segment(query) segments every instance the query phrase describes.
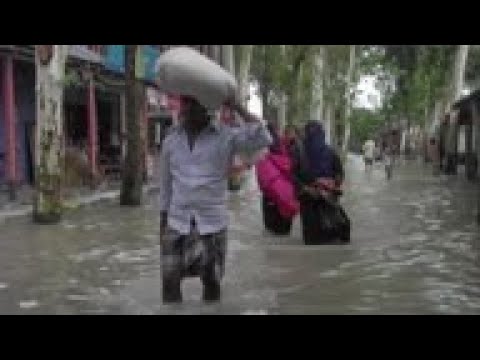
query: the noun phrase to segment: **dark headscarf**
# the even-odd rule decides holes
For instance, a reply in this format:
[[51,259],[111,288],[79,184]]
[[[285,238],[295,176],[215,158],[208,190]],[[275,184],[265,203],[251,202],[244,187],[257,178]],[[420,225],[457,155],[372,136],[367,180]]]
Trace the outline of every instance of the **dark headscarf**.
[[325,141],[325,133],[322,124],[317,121],[309,121],[305,126],[304,142],[305,148],[305,154],[309,171],[313,177],[323,177],[332,178],[335,176],[334,165],[335,156],[332,149]]

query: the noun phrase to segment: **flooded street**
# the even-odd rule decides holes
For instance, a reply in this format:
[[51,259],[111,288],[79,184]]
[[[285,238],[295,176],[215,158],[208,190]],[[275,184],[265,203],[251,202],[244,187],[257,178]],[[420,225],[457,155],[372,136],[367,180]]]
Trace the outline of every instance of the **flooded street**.
[[121,208],[114,202],[105,202],[67,213],[61,224],[50,226],[33,225],[29,217],[12,218],[0,223],[0,314],[476,314],[480,313],[480,243],[478,227],[475,223],[475,188],[461,177],[431,177],[431,170],[420,163],[409,163],[394,170],[393,180],[386,182],[383,168],[378,165],[371,174],[365,173],[360,157],[350,156],[347,168],[348,179],[343,203],[352,220],[352,243],[347,246],[304,247],[302,243],[298,219],[290,237],[276,237],[266,234],[263,229],[258,190],[252,185],[230,199],[231,218],[227,263],[222,302],[214,305],[203,305],[199,280],[191,279],[184,281],[184,304],[162,306],[160,293],[159,220],[156,195],[151,195],[142,208]]

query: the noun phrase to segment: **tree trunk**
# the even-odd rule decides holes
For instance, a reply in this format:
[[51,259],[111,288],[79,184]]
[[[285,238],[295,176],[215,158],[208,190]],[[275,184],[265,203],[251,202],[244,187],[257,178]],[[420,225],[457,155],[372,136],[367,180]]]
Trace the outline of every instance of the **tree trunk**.
[[122,166],[124,166],[126,159],[127,150],[126,136],[127,132],[126,111],[126,96],[125,92],[124,92],[120,94],[120,132],[121,154],[121,162]]
[[477,222],[480,226],[480,181],[477,180],[480,178],[480,120],[479,107],[476,102],[472,107],[472,121],[474,125],[475,131],[475,149],[476,153],[477,187]]
[[407,117],[407,121],[405,137],[405,159],[410,159],[411,151],[411,117],[409,114]]
[[429,137],[428,142],[432,136],[435,140],[436,145],[433,149],[434,152],[432,161],[435,175],[440,175],[441,161],[440,150],[441,152],[440,143],[440,134],[438,130],[440,125],[440,119],[443,114],[442,112],[443,106],[443,101],[437,100],[435,103],[433,115],[432,123],[429,128]]
[[[278,114],[278,118],[280,131],[284,131],[285,126],[287,122],[287,95],[284,91],[280,96],[280,101]],[[282,56],[284,60],[286,56],[286,47],[285,45],[281,45]]]
[[263,118],[270,122],[271,118],[271,113],[268,99],[270,90],[267,84],[266,77],[268,63],[266,45],[262,46],[263,50],[263,57],[262,78],[259,85],[260,89],[260,94],[262,106],[262,112]]
[[[453,105],[453,103],[461,98],[464,85],[465,74],[467,59],[468,57],[469,45],[458,45],[455,58],[452,85],[452,90],[449,108]],[[447,159],[451,172],[456,173],[457,159],[458,128],[453,121],[453,116],[450,119],[450,126],[448,127],[447,142]]]
[[249,78],[250,72],[251,56],[252,58],[253,45],[242,45],[240,61],[238,72],[239,72],[239,77],[238,81],[239,85],[240,99],[241,103],[245,106],[247,105],[250,93],[250,83]]
[[422,137],[421,142],[422,146],[421,153],[419,153],[419,155],[423,155],[424,163],[426,163],[428,158],[428,132],[430,120],[430,110],[428,104],[425,105],[424,114],[424,121],[422,129]]
[[330,99],[324,96],[330,91],[331,80],[327,72],[327,68],[328,64],[326,61],[324,64],[324,89],[323,93],[324,97],[323,103],[324,111],[323,109],[324,116],[323,123],[325,130],[326,143],[332,146],[337,150],[336,145],[336,131],[334,122],[332,116],[332,104]]
[[471,123],[466,125],[465,134],[465,167],[467,179],[470,181],[474,181],[476,177],[475,168],[476,163],[475,160],[475,155],[473,152],[473,130],[474,132],[473,119]]
[[316,54],[315,59],[315,72],[313,90],[311,116],[312,119],[320,121],[324,121],[324,78],[325,56],[325,50],[324,46],[320,46],[318,54]]
[[462,92],[464,85],[465,74],[467,59],[468,57],[469,45],[458,45],[455,59],[453,77],[453,82],[452,103],[460,99],[462,94]]
[[343,157],[345,160],[349,149],[350,133],[350,126],[351,108],[352,100],[351,91],[354,74],[355,62],[355,45],[350,45],[349,66],[347,75],[346,98],[345,112],[344,133],[343,146],[342,150],[343,154]]
[[428,127],[430,136],[433,136],[436,128],[439,126],[442,113],[443,105],[443,101],[439,100],[437,100],[434,105],[433,116],[431,120],[431,122]]
[[302,86],[301,86],[303,74],[304,69],[303,64],[300,64],[295,84],[295,89],[294,94],[295,100],[295,104],[294,111],[295,109],[294,118],[294,123],[298,123],[302,122],[301,114],[302,116],[301,100],[303,95],[302,92]]
[[223,60],[222,58],[224,68],[228,71],[235,76],[235,65],[234,50],[234,46],[232,45],[222,45],[223,49]]
[[282,94],[280,100],[278,112],[278,118],[279,130],[283,133],[284,130],[287,122],[287,98],[286,94]]
[[336,142],[335,137],[335,127],[332,120],[332,108],[330,104],[327,104],[325,108],[325,112],[323,124],[324,124],[325,134],[326,143],[335,147]]
[[142,148],[140,116],[141,110],[143,103],[143,85],[136,77],[135,66],[137,49],[138,45],[125,45],[125,56],[126,60],[125,65],[126,78],[125,81],[126,103],[127,141],[127,149],[125,163],[123,171],[120,204],[128,206],[140,206],[142,198],[142,183],[144,167],[144,160],[142,156]]
[[260,93],[262,108],[262,112],[263,118],[267,120],[271,120],[270,117],[270,109],[268,99],[268,90],[265,85],[260,84]]
[[213,45],[212,52],[212,58],[217,64],[221,64],[221,56],[222,52],[221,49],[221,45]]
[[302,87],[303,67],[303,63],[301,60],[297,65],[293,67],[294,69],[292,73],[291,82],[287,92],[288,104],[288,110],[287,114],[288,118],[288,122],[294,124],[298,124],[303,122],[302,115],[301,100],[303,95],[302,92]]
[[[63,131],[63,103],[65,67],[69,49],[69,45],[37,45],[35,54],[36,70],[36,96],[37,112],[35,140],[35,186],[33,216],[35,222],[44,223],[54,223],[60,220],[62,213],[62,196],[61,191],[63,167],[61,161],[64,156]],[[51,57],[48,55],[52,50]]]

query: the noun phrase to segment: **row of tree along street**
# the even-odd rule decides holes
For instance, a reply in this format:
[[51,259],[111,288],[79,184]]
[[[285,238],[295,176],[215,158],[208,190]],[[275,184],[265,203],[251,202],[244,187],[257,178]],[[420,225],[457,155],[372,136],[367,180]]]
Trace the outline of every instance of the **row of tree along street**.
[[[332,144],[345,156],[347,152],[369,138],[401,124],[407,130],[413,127],[420,128],[424,140],[439,137],[437,129],[443,116],[450,112],[455,102],[460,99],[465,88],[475,88],[479,79],[477,75],[480,64],[480,50],[477,46],[461,45],[412,45],[406,46],[376,45],[223,45],[223,53],[229,55],[232,71],[236,75],[242,100],[247,101],[252,81],[257,84],[265,118],[277,120],[281,128],[287,124],[300,125],[310,119],[321,120],[324,124],[328,141]],[[62,211],[60,162],[62,157],[62,136],[63,116],[62,107],[65,66],[69,45],[36,45],[37,91],[37,121],[36,140],[40,150],[35,159],[36,185],[34,208],[35,219],[44,222],[59,220]],[[145,90],[143,84],[135,77],[137,45],[125,45],[125,75],[127,138],[127,149],[122,176],[121,205],[141,205],[143,165],[139,115]],[[356,109],[355,104],[359,79],[368,75],[374,77],[381,98],[380,106],[372,110]],[[446,152],[453,152],[456,141],[450,141],[446,145]],[[449,127],[450,139],[456,136],[456,126]],[[406,131],[406,153],[410,149],[409,131]]]

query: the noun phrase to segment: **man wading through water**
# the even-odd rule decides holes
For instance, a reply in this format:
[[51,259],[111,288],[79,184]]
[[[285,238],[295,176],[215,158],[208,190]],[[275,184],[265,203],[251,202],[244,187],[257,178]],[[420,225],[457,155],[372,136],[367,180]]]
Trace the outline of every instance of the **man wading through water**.
[[160,202],[161,218],[161,250],[162,258],[163,302],[182,302],[181,282],[184,277],[200,277],[203,284],[203,300],[208,301],[218,301],[220,297],[220,284],[224,273],[227,237],[228,215],[226,206],[229,169],[234,155],[239,152],[252,152],[260,150],[270,145],[271,139],[265,128],[257,118],[235,102],[229,100],[228,105],[244,119],[245,125],[235,128],[212,122],[206,108],[199,104],[194,98],[183,98],[181,124],[173,129],[165,140],[161,158]]

